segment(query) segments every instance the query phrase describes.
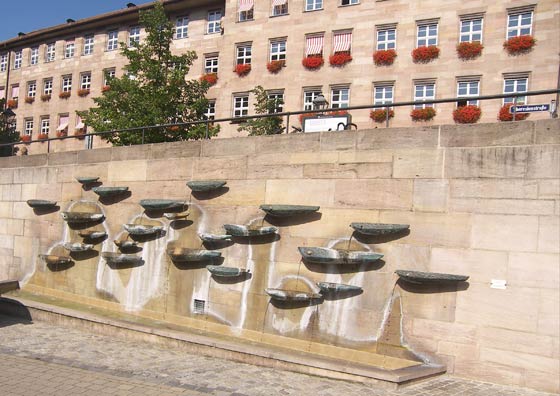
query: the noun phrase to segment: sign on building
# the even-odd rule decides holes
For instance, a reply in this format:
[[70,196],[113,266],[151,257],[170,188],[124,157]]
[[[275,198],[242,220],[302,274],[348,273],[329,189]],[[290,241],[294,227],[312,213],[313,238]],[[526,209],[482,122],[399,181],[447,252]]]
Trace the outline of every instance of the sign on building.
[[534,105],[515,105],[510,107],[509,111],[513,114],[514,112],[517,113],[522,113],[539,112],[550,111],[550,104],[536,104]]
[[303,132],[312,132],[331,131],[344,130],[351,122],[351,116],[348,114],[344,115],[340,115],[332,116],[324,115],[312,116],[303,118]]

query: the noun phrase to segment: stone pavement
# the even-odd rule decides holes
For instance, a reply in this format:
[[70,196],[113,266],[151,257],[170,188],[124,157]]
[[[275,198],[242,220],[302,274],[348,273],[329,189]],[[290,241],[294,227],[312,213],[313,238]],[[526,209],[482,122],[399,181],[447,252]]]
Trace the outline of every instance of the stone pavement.
[[24,323],[15,319],[0,315],[0,394],[29,396],[38,395],[130,395],[245,396],[339,396],[343,395],[364,396],[542,396],[549,395],[545,393],[442,376],[398,390],[389,390],[369,385],[327,379],[191,354],[175,349],[162,348],[154,344],[142,344],[42,322]]

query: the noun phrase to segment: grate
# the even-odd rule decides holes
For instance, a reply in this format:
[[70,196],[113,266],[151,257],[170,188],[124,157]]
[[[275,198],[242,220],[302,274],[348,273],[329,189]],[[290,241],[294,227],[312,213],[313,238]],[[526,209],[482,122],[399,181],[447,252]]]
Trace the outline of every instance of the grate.
[[203,300],[199,300],[195,299],[194,302],[194,313],[197,314],[204,314],[205,310],[205,301]]

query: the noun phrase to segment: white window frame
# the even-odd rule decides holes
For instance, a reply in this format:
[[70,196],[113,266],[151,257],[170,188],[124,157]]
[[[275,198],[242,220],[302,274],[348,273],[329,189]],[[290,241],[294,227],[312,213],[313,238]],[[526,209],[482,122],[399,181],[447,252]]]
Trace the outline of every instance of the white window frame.
[[[395,26],[390,28],[378,28],[376,34],[376,40],[377,38],[376,46],[376,50],[387,50],[392,49],[396,50],[397,36],[397,30]],[[394,34],[394,39],[389,38],[392,31]]]
[[287,15],[289,10],[289,2],[290,1],[286,0],[286,2],[280,6],[276,6],[272,5],[271,8],[271,16],[275,17],[280,16]]
[[116,75],[116,69],[114,68],[108,68],[103,70],[103,80],[104,86],[110,85],[108,83],[108,79],[110,78],[114,78]]
[[212,10],[208,11],[207,16],[207,24],[206,33],[209,34],[214,34],[221,33],[221,26],[222,10],[220,9],[214,9],[216,10]]
[[[460,20],[459,30],[459,42],[467,42],[471,43],[474,42],[478,42],[482,43],[483,37],[483,31],[484,17],[473,17],[471,18],[464,18]],[[475,23],[480,21],[480,29],[474,31]],[[477,35],[479,35],[479,39],[474,38]]]
[[316,11],[324,9],[323,8],[323,0],[304,0],[305,2],[304,8],[306,12],[312,11]]
[[107,40],[106,51],[113,51],[118,49],[118,30],[111,30],[107,32]]
[[49,43],[46,45],[45,56],[45,62],[52,62],[55,60],[56,56],[56,43],[52,42],[54,43]]
[[[17,100],[19,99],[19,95],[20,91],[19,88],[20,88],[19,84],[13,84],[11,87],[11,98],[15,100]],[[14,95],[14,91],[18,92],[17,93],[17,95]]]
[[66,41],[65,44],[64,58],[67,59],[74,57],[75,49],[75,42],[73,41]]
[[29,136],[31,136],[33,132],[34,124],[33,118],[28,118],[24,119],[24,135]]
[[274,39],[270,40],[270,44],[269,46],[270,50],[269,61],[286,60],[287,48],[287,41],[284,37],[283,39]]
[[[479,106],[479,100],[469,100],[468,97],[473,97],[480,96],[480,79],[464,80],[459,79],[457,82],[457,98],[461,98],[467,101],[467,105]],[[467,91],[463,93],[460,92],[464,89]],[[474,87],[476,92],[472,93]]]
[[14,52],[14,69],[19,69],[22,67],[23,59],[23,54],[22,50],[20,50]]
[[236,45],[236,65],[243,64],[251,64],[252,58],[252,43],[248,43],[244,44],[240,44]]
[[41,118],[41,126],[40,133],[43,134],[47,134],[47,136],[50,132],[50,118],[48,117],[45,117]]
[[72,75],[66,75],[62,77],[62,83],[61,88],[62,86],[62,92],[71,92],[72,88]]
[[[394,84],[385,83],[383,84],[374,84],[373,99],[373,105],[388,104],[392,104],[394,101]],[[393,107],[388,107],[391,108]]]
[[53,91],[53,80],[52,78],[48,78],[43,80],[43,94],[46,95],[52,95]]
[[5,53],[0,55],[0,72],[4,72],[7,70],[8,62],[8,54]]
[[[503,94],[514,93],[523,93],[528,91],[529,77],[525,76],[523,77],[504,77],[503,90]],[[516,98],[503,98],[503,104],[514,103],[523,104],[527,104],[527,96],[521,96]],[[514,90],[506,90],[510,85]],[[520,89],[519,86],[525,85],[525,87]]]
[[133,43],[140,44],[141,27],[137,25],[133,26],[130,26],[128,30],[128,47],[133,47]]
[[30,65],[37,65],[39,62],[39,47],[32,47],[30,50]]
[[359,0],[341,0],[340,6],[345,6],[356,5],[360,3]]
[[37,87],[37,85],[35,81],[32,81],[27,83],[27,97],[36,97]]
[[241,22],[250,21],[254,19],[254,4],[253,2],[253,7],[250,9],[246,11],[238,11],[238,21]]
[[[533,9],[528,11],[519,11],[508,13],[507,26],[506,39],[511,39],[509,38],[532,34],[532,26],[534,18]],[[530,18],[530,24],[522,23],[528,14]]]
[[[436,96],[436,82],[414,82],[414,101],[430,100],[434,100]],[[435,103],[429,104],[417,104],[412,107],[415,109],[423,109],[431,107],[431,108],[435,108]],[[418,94],[418,88],[421,87],[421,92],[422,93]],[[432,91],[431,96],[429,93],[430,89]]]
[[249,111],[249,93],[245,93],[241,94],[233,94],[233,112],[232,117],[237,118],[247,116]]
[[205,57],[204,72],[205,74],[212,73],[218,73],[219,67],[219,56],[217,55],[209,55]]
[[319,94],[322,94],[322,90],[319,88],[308,88],[303,90],[303,109],[304,111],[309,110],[314,110],[313,101]]
[[335,108],[345,108],[350,106],[350,86],[332,86],[330,92],[330,98],[331,100],[330,107]]
[[91,85],[92,77],[91,72],[85,72],[80,74],[80,89],[91,89]]
[[96,37],[92,34],[84,36],[83,49],[83,55],[89,55],[93,54],[95,38]]
[[188,37],[188,32],[189,16],[181,16],[176,18],[175,27],[174,39],[183,39]]
[[[423,47],[433,46],[433,45],[437,46],[438,44],[439,23],[435,22],[428,23],[419,23],[417,26],[417,31],[416,48]],[[425,36],[421,36],[421,35],[425,28]],[[435,25],[435,35],[433,32],[433,28]],[[426,42],[423,44],[419,43],[422,41]]]
[[284,99],[285,95],[284,94],[284,90],[272,90],[267,92],[267,96],[269,100],[276,99],[280,99],[281,103],[275,108],[273,112],[269,113],[272,114],[279,113],[283,112],[284,106]]
[[215,119],[216,111],[216,100],[214,99],[210,100],[208,100],[208,105],[205,111],[204,116],[206,120],[213,120]]

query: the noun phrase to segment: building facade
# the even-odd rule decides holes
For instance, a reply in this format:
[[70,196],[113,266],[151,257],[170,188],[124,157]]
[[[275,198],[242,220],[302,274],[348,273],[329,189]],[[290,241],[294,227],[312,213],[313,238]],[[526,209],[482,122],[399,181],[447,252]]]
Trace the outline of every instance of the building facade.
[[[188,50],[196,51],[198,57],[188,74],[188,78],[199,78],[206,73],[216,73],[218,82],[209,89],[208,117],[223,118],[252,114],[254,99],[249,91],[259,84],[284,102],[281,110],[292,111],[311,109],[313,99],[322,92],[332,108],[418,100],[465,97],[465,104],[478,104],[483,112],[479,122],[495,122],[501,106],[514,99],[495,100],[478,103],[468,96],[521,92],[555,88],[558,82],[560,43],[560,5],[556,0],[520,1],[447,1],[413,2],[402,0],[282,0],[182,1],[163,1],[167,11],[176,28],[173,46],[178,53]],[[55,135],[57,131],[72,134],[86,127],[75,111],[92,107],[94,97],[101,95],[109,75],[122,75],[126,60],[119,54],[119,42],[142,40],[145,36],[144,28],[138,25],[138,12],[152,5],[129,5],[124,9],[25,34],[0,44],[0,97],[4,97],[16,113],[18,131],[35,139],[41,134]],[[456,103],[433,105],[437,116],[423,124],[451,124]],[[528,35],[535,39],[530,49],[513,54],[504,47],[505,40]],[[390,126],[412,126],[411,107],[397,107],[390,121]],[[351,111],[352,120],[360,128],[385,127],[370,119],[370,110]],[[461,43],[482,43],[481,54],[465,59],[458,55],[457,46]],[[92,142],[68,140],[55,144],[54,150],[73,149],[90,146]],[[235,125],[223,124],[219,137],[240,136]],[[526,103],[547,103],[556,97],[550,95],[520,99]],[[320,63],[318,68],[304,67],[304,60]],[[531,115],[531,119],[550,117],[547,113]],[[419,48],[420,58],[415,60],[411,54]],[[40,145],[33,145],[33,153],[41,151]],[[291,124],[299,125],[299,120],[292,119]]]

